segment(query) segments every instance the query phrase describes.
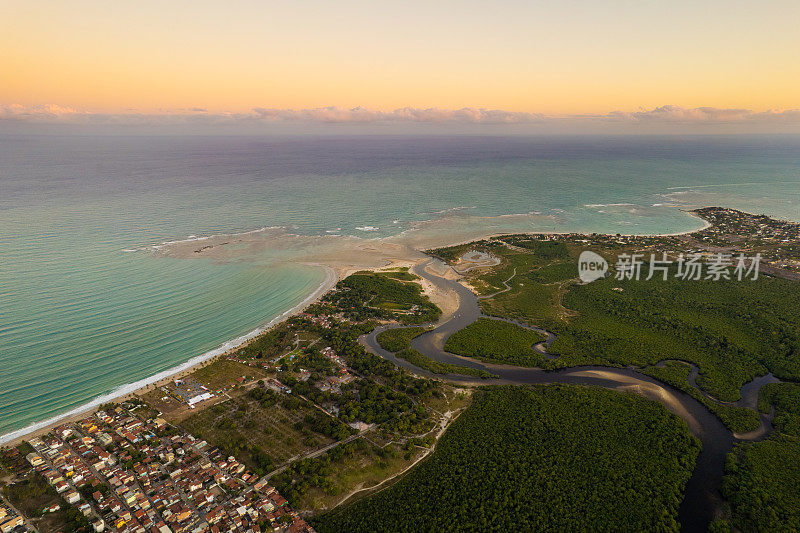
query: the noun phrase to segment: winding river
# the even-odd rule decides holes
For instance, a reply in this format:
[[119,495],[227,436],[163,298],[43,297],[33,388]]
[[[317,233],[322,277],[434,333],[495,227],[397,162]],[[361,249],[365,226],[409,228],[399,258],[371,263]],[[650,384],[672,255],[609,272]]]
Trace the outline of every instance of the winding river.
[[[759,440],[772,430],[771,415],[761,415],[761,427],[744,435],[735,435],[712,413],[702,404],[688,394],[673,388],[631,368],[617,368],[597,366],[579,366],[555,371],[485,363],[446,352],[443,348],[448,337],[484,316],[478,304],[479,297],[462,284],[431,271],[430,267],[438,265],[440,269],[450,268],[435,260],[430,260],[415,266],[410,270],[441,290],[456,292],[460,305],[455,312],[442,318],[434,329],[415,338],[412,342],[412,347],[434,360],[489,371],[500,378],[479,383],[520,384],[552,384],[556,383],[600,386],[608,389],[633,391],[660,402],[668,409],[685,420],[690,430],[702,443],[702,450],[698,456],[695,469],[686,486],[684,499],[679,509],[679,519],[683,532],[705,531],[723,502],[719,489],[724,471],[726,457],[736,440]],[[380,347],[376,339],[377,334],[391,326],[382,326],[358,339],[368,350],[417,374],[458,384],[478,383],[474,378],[454,374],[440,375],[418,368]],[[759,389],[765,384],[779,380],[768,374],[753,380],[741,389],[742,398],[736,405],[756,409]],[[544,354],[556,335],[546,331],[520,324],[524,327],[546,334],[547,338],[535,347]],[[696,377],[697,369],[693,366],[690,381]]]

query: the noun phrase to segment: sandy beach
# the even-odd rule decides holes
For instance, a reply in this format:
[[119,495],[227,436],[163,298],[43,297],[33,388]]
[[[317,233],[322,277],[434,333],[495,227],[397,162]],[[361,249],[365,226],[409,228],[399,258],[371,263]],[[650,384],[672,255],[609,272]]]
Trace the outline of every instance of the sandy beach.
[[[244,335],[226,342],[215,349],[192,358],[184,363],[139,381],[121,386],[65,413],[0,436],[0,445],[12,445],[33,436],[44,434],[66,422],[81,419],[104,403],[119,401],[138,396],[149,390],[191,373],[197,369],[229,354],[317,301],[340,281],[356,271],[404,267],[410,267],[428,259],[422,250],[463,244],[514,232],[526,226],[541,224],[547,217],[529,214],[493,217],[453,216],[418,223],[399,235],[382,238],[365,239],[352,236],[305,236],[288,233],[281,228],[269,228],[237,234],[226,234],[166,243],[153,249],[155,255],[181,259],[204,258],[216,261],[236,261],[261,255],[277,250],[288,251],[286,261],[324,268],[327,276],[317,289],[301,302],[264,325]],[[424,293],[443,310],[442,320],[446,320],[458,307],[458,297],[422,280]],[[708,222],[694,214],[686,213],[704,223],[703,228],[682,232],[661,235],[678,235],[692,233],[711,226]],[[525,233],[560,233],[530,230]],[[499,221],[512,223],[498,225]]]
[[42,435],[65,423],[82,419],[101,405],[113,401],[121,401],[140,396],[146,391],[166,384],[176,379],[186,376],[218,359],[226,357],[272,328],[292,317],[320,299],[342,278],[338,277],[338,271],[325,265],[316,264],[326,270],[326,277],[315,291],[298,304],[267,323],[244,335],[223,343],[220,347],[195,357],[182,364],[136,382],[124,385],[106,394],[98,396],[89,402],[65,413],[0,436],[0,445],[15,445],[24,440],[35,436]]
[[[389,268],[410,267],[426,258],[425,254],[409,252],[403,249],[407,256],[397,252],[402,250],[391,246],[392,253],[377,253],[384,263],[376,264],[372,253],[365,254],[371,259],[361,263],[345,259],[346,254],[328,263],[316,262],[308,262],[307,264],[326,269],[326,278],[314,292],[297,305],[260,327],[245,335],[226,342],[218,348],[193,358],[182,364],[137,382],[120,387],[66,413],[12,432],[0,437],[0,445],[15,445],[27,439],[45,434],[65,423],[80,420],[96,410],[100,405],[114,401],[119,402],[140,396],[148,391],[189,375],[197,370],[229,355],[251,342],[270,329],[286,321],[320,299],[340,281],[356,271],[365,270],[379,270]],[[458,306],[458,302],[452,295],[442,292],[429,283],[425,283],[423,289],[432,301],[451,314]]]

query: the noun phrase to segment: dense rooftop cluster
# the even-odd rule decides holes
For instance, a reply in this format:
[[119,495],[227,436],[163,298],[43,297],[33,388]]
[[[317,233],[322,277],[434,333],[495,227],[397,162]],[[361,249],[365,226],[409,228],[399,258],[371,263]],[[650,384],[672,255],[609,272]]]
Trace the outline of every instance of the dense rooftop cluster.
[[24,531],[28,530],[26,526],[24,518],[14,510],[12,506],[8,505],[1,501],[0,502],[0,531],[6,533],[17,530]]
[[244,532],[269,530],[299,532],[312,530],[275,489],[262,481],[232,456],[225,456],[202,440],[177,430],[159,418],[141,418],[134,415],[129,404],[105,409],[75,423],[63,424],[48,434],[29,440],[33,449],[25,459],[69,505],[79,509],[96,532],[106,530],[143,533],[194,532]]
[[786,243],[800,240],[800,224],[772,218],[766,215],[759,215],[747,213],[733,209],[718,207],[706,207],[692,212],[709,222],[711,226],[694,234],[696,237],[719,238],[725,243],[745,237],[749,240],[768,242],[781,242]]
[[766,263],[775,268],[800,273],[800,224],[772,218],[765,215],[755,215],[728,208],[708,207],[693,212],[711,223],[710,227],[692,234],[692,239],[703,245],[754,255],[759,252]]

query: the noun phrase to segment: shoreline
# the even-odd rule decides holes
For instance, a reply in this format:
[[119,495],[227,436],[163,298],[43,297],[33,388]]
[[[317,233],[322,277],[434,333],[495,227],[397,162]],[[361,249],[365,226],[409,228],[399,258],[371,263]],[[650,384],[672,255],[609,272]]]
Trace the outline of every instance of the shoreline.
[[[686,211],[680,210],[686,214],[702,222],[704,225],[700,228],[682,231],[667,233],[644,233],[640,234],[634,233],[620,233],[619,235],[623,237],[666,237],[688,235],[710,228],[712,224],[698,215],[690,211]],[[468,244],[480,240],[490,239],[512,234],[508,232],[487,233],[487,234],[475,238],[453,242],[437,247],[444,248]],[[592,233],[583,232],[549,231],[536,231],[534,232],[522,232],[522,234],[531,235],[569,235],[571,234],[591,237]],[[707,208],[713,206],[703,206]],[[602,234],[606,236],[612,234]]]
[[[14,446],[31,437],[42,435],[63,424],[84,418],[87,414],[101,405],[114,401],[123,401],[137,396],[146,389],[158,387],[178,378],[183,377],[212,362],[233,352],[261,335],[268,330],[282,323],[319,300],[335,286],[337,282],[358,270],[377,270],[399,265],[404,266],[416,263],[420,258],[408,257],[383,258],[387,263],[381,266],[367,265],[339,265],[335,267],[325,262],[302,261],[298,263],[325,269],[325,279],[312,293],[296,305],[255,329],[243,335],[224,342],[219,346],[200,355],[192,357],[183,363],[131,383],[123,384],[72,409],[39,422],[32,423],[22,428],[0,435],[0,446]],[[708,229],[712,224],[696,214],[688,211],[682,212],[703,222],[705,227],[675,233],[653,234],[620,234],[627,236],[652,237],[685,235]],[[449,243],[437,247],[450,247],[509,234],[508,232],[494,232]],[[590,233],[538,231],[529,234],[568,234],[591,235]],[[182,242],[195,242],[212,238],[210,236],[190,239]],[[261,232],[268,228],[241,233],[250,234]],[[419,250],[413,250],[421,254],[425,253]],[[381,239],[392,239],[398,236]]]
[[0,436],[0,446],[15,446],[27,438],[42,435],[63,424],[81,419],[94,409],[108,402],[130,399],[149,388],[155,388],[191,373],[218,358],[224,357],[245,345],[265,332],[289,319],[317,301],[334,287],[339,280],[339,276],[335,269],[324,264],[314,263],[313,265],[325,269],[325,277],[319,286],[309,295],[296,305],[255,329],[245,334],[225,342],[219,346],[200,355],[191,358],[185,362],[134,382],[121,385],[106,393],[96,396],[89,401],[70,410],[42,421],[33,423]]

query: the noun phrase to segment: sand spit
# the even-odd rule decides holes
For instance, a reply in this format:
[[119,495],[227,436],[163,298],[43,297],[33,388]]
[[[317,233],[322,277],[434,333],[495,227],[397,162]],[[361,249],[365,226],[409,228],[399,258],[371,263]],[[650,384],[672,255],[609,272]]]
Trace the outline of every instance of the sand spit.
[[[528,213],[481,217],[452,212],[437,219],[411,223],[403,233],[388,237],[366,238],[342,235],[300,235],[292,233],[281,227],[268,227],[243,233],[215,235],[167,242],[149,248],[154,255],[182,259],[198,258],[220,262],[247,261],[268,263],[284,262],[317,266],[327,270],[326,279],[314,292],[301,302],[264,325],[239,338],[227,341],[218,348],[197,356],[182,364],[137,382],[123,385],[67,412],[0,436],[0,445],[13,444],[31,436],[43,434],[68,421],[82,418],[102,404],[133,397],[151,388],[192,372],[217,358],[225,356],[270,328],[281,323],[320,298],[334,286],[336,282],[359,270],[374,270],[396,267],[410,267],[429,259],[421,250],[457,245],[510,233],[552,233],[557,219],[552,215]],[[447,321],[459,307],[458,297],[422,279],[423,290],[430,299],[443,310],[442,322]],[[444,272],[448,278],[460,277],[451,269],[447,267]],[[436,264],[426,267],[435,270]]]

